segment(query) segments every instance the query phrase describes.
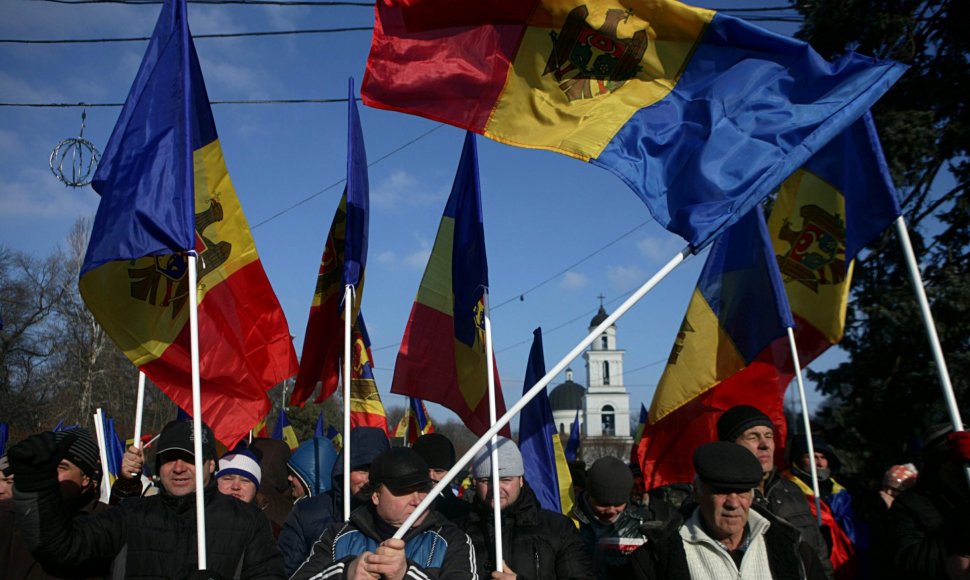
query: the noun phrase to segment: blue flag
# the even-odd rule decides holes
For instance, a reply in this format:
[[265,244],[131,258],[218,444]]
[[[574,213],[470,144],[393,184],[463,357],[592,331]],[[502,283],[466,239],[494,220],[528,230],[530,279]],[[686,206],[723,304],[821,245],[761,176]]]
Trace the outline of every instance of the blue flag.
[[105,417],[104,424],[105,450],[108,464],[107,466],[108,472],[113,480],[119,476],[124,452],[124,445],[118,435],[115,426],[113,417]]
[[6,455],[6,447],[8,439],[9,433],[9,425],[3,421],[0,425],[0,456]]
[[[542,508],[559,513],[562,509],[553,438],[559,436],[555,426],[547,391],[543,390],[523,408],[520,415],[519,432],[519,445],[522,456],[530,459],[525,462],[525,478],[535,493]],[[536,329],[527,365],[523,389],[523,395],[546,374],[542,345],[541,329]]]
[[565,452],[565,456],[568,461],[576,461],[580,443],[580,412],[577,408],[576,416],[571,426],[569,438],[566,445]]
[[325,437],[325,426],[324,415],[322,410],[319,415],[316,423],[314,437]]
[[357,297],[354,312],[359,309],[368,243],[369,210],[369,188],[366,155],[354,88],[354,82],[352,76],[349,80],[348,109],[348,143],[346,195],[347,201],[347,217],[342,284],[356,286]]

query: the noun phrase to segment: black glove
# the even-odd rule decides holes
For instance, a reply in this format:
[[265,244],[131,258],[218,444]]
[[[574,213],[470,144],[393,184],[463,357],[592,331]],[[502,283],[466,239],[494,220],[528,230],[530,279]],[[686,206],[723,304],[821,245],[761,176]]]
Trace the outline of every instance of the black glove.
[[58,486],[57,471],[58,465],[78,436],[69,432],[65,433],[59,441],[52,432],[44,432],[29,437],[10,448],[8,455],[11,470],[15,475],[15,488],[21,491],[32,492]]

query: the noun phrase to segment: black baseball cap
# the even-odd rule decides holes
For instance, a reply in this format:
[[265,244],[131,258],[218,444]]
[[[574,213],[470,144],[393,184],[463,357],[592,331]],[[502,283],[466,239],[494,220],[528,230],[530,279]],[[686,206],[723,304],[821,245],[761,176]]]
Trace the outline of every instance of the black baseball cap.
[[397,494],[406,492],[423,487],[429,490],[433,483],[429,476],[429,468],[426,462],[411,448],[395,447],[383,452],[374,459],[370,467],[368,484],[370,491],[376,490],[380,485],[384,485],[392,492]]
[[[182,451],[194,456],[195,452],[194,447],[193,424],[191,420],[176,420],[168,423],[163,429],[156,444],[156,457],[168,451]],[[203,459],[216,459],[215,438],[212,431],[206,424],[201,423]]]

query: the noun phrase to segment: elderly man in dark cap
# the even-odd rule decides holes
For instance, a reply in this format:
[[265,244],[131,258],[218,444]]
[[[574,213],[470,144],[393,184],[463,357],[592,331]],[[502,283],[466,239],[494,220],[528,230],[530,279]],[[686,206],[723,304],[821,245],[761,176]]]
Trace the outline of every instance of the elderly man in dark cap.
[[596,577],[601,580],[629,577],[629,555],[646,541],[648,529],[661,529],[667,520],[674,515],[673,510],[661,500],[655,499],[645,506],[631,503],[631,494],[634,484],[634,472],[622,461],[613,457],[602,457],[594,462],[585,477],[586,486],[584,492],[578,496],[573,512],[574,518],[579,522],[581,538],[592,560]]
[[801,532],[803,540],[814,549],[828,577],[834,577],[829,555],[829,549],[822,535],[816,518],[812,514],[803,494],[797,485],[781,476],[775,465],[775,426],[769,416],[753,406],[739,405],[726,410],[717,421],[718,437],[720,441],[734,442],[748,449],[758,460],[762,468],[763,476],[755,491],[755,503],[793,526]]
[[464,533],[432,509],[424,512],[401,539],[393,539],[393,535],[427,495],[432,486],[427,464],[410,448],[392,448],[377,456],[370,465],[367,483],[361,493],[369,501],[351,512],[349,521],[332,523],[313,547],[308,558],[297,570],[290,580],[337,578],[382,578],[388,580],[443,578],[459,580],[476,578],[475,560],[470,540]]
[[[196,473],[192,422],[175,420],[163,428],[157,443],[155,465],[161,484],[159,493],[150,497],[135,497],[124,500],[116,507],[85,518],[67,519],[56,488],[57,466],[68,456],[75,438],[69,435],[60,440],[48,433],[32,436],[9,450],[9,459],[16,475],[14,500],[18,523],[34,556],[45,565],[78,566],[97,560],[112,560],[112,577],[196,578],[198,565],[195,517]],[[207,534],[207,571],[203,577],[246,578],[283,578],[282,560],[272,536],[269,521],[256,507],[219,493],[212,475],[215,470],[215,440],[210,429],[203,424],[202,434],[204,499]],[[143,451],[132,445],[122,460],[122,477],[136,477],[142,470]]]
[[673,521],[630,556],[633,578],[652,580],[661,578],[674,580],[689,579],[809,579],[824,578],[817,558],[812,550],[801,541],[797,530],[769,513],[754,506],[754,489],[763,478],[762,467],[752,454],[739,445],[729,442],[714,442],[699,446],[694,455],[695,476],[694,498],[698,504],[685,522]]

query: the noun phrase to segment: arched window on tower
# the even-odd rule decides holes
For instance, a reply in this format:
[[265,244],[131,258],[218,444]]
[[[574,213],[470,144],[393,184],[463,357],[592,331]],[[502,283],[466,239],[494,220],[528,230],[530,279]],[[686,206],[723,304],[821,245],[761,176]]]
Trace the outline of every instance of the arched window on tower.
[[601,348],[604,350],[608,350],[608,337],[605,333],[601,338]]
[[602,436],[612,437],[615,436],[615,421],[614,408],[610,405],[606,405],[601,408],[602,430]]
[[610,385],[610,379],[609,362],[604,360],[603,365],[603,385]]

